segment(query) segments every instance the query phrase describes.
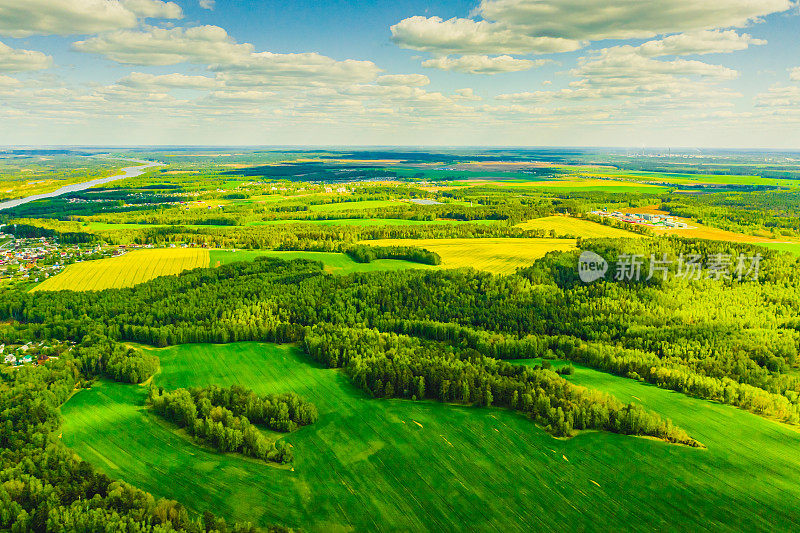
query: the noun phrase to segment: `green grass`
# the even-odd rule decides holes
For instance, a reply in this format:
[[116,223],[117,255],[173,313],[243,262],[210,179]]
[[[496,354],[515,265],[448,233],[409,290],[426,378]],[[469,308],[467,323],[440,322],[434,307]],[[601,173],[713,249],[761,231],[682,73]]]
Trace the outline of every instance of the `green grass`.
[[386,259],[376,260],[370,263],[358,263],[351,259],[348,255],[340,253],[324,252],[265,251],[243,250],[234,252],[229,250],[210,250],[210,266],[214,267],[218,264],[223,265],[243,261],[251,261],[263,256],[276,257],[284,260],[307,259],[323,262],[327,271],[338,274],[347,274],[355,272],[389,271],[418,268],[422,269],[437,268],[432,266],[408,261]]
[[579,367],[571,380],[616,394],[622,401],[636,401],[669,417],[709,447],[701,450],[608,433],[588,432],[570,440],[556,440],[524,418],[507,411],[398,400],[372,400],[353,387],[341,372],[318,367],[295,347],[253,343],[225,345],[189,345],[155,351],[163,361],[154,383],[169,389],[191,385],[240,383],[261,393],[293,390],[318,405],[320,421],[284,438],[293,445],[296,458],[293,471],[204,450],[157,423],[143,410],[144,388],[107,382],[78,393],[63,407],[63,441],[99,469],[160,496],[177,498],[196,512],[212,507],[228,518],[264,524],[278,522],[312,531],[591,530],[746,530],[796,531],[800,525],[800,511],[796,504],[800,491],[795,474],[800,468],[800,434],[781,425],[741,411]]
[[766,243],[761,245],[771,249],[782,251],[789,252],[796,255],[800,255],[800,243]]

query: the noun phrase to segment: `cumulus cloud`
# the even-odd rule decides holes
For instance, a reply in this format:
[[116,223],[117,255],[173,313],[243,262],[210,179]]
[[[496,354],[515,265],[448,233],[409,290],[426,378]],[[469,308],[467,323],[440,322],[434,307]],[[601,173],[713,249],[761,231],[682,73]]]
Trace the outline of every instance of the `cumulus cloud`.
[[254,46],[248,43],[238,43],[228,35],[224,29],[216,26],[200,26],[187,28],[148,28],[142,31],[122,30],[106,33],[72,44],[77,51],[100,54],[114,61],[127,64],[160,66],[187,63],[209,65],[210,70],[221,73],[227,84],[244,86],[297,84],[304,83],[356,83],[373,81],[381,71],[373,62],[348,59],[340,61],[317,53],[300,53],[280,54],[268,52],[254,52]]
[[573,51],[582,47],[577,40],[546,36],[532,36],[489,21],[475,21],[471,19],[455,18],[444,20],[439,17],[429,17],[415,16],[404,20],[391,27],[393,41],[404,48],[441,54],[482,54],[527,53],[552,53]]
[[724,31],[704,31],[672,35],[660,40],[649,41],[638,47],[639,53],[645,56],[654,57],[673,55],[700,55],[714,53],[728,53],[746,49],[751,45],[766,45],[767,41],[754,38],[747,34],[739,34],[733,30]]
[[147,17],[168,18],[182,18],[181,8],[176,3],[154,0],[0,0],[0,34],[9,35],[13,37],[26,37],[32,35],[57,35],[88,34],[135,27],[141,18]]
[[422,87],[430,84],[430,80],[427,76],[419,74],[406,74],[404,75],[383,75],[378,77],[377,80],[378,85],[391,86]]
[[796,67],[789,70],[790,74],[790,79],[793,81],[800,81],[800,67]]
[[173,2],[167,2],[159,0],[122,0],[124,7],[143,18],[179,19],[183,17],[182,9]]
[[758,18],[773,13],[786,11],[793,6],[792,0],[654,0],[646,2],[639,0],[482,0],[477,12],[486,19],[501,22],[524,31],[530,35],[586,40],[642,38],[663,34],[720,28],[741,27]]
[[280,54],[268,52],[259,52],[236,57],[233,61],[221,62],[212,65],[210,70],[226,74],[225,78],[230,83],[246,85],[283,85],[297,83],[354,83],[374,81],[381,70],[372,62],[348,59],[340,61],[317,53],[300,53]]
[[589,41],[608,39],[652,38],[656,35],[737,27],[741,27],[768,14],[786,11],[793,6],[792,0],[656,0],[645,2],[638,0],[483,0],[473,14],[476,18],[454,18],[447,20],[437,17],[414,16],[403,20],[391,27],[394,41],[401,47],[441,54],[549,53],[576,50]]
[[641,55],[637,47],[620,46],[604,49],[593,55],[580,59],[577,67],[571,70],[570,74],[577,78],[564,89],[552,91],[538,91],[499,95],[497,99],[521,102],[546,102],[554,100],[627,100],[629,105],[683,105],[709,104],[728,105],[725,99],[737,97],[738,93],[721,88],[717,84],[737,78],[740,73],[724,66],[710,64],[695,60],[677,59],[669,61],[659,60]]
[[171,65],[185,62],[203,64],[236,61],[253,52],[253,46],[249,44],[237,44],[222,27],[208,25],[186,28],[150,28],[144,31],[123,30],[102,34],[84,41],[79,41],[73,44],[74,50],[99,54],[119,63],[142,65]]
[[49,68],[53,62],[51,57],[41,52],[21,49],[14,49],[0,42],[0,72],[18,72],[39,70]]
[[422,63],[423,67],[450,71],[454,71],[473,74],[495,74],[528,70],[548,63],[548,60],[531,60],[517,59],[507,55],[492,57],[485,55],[466,55],[459,57],[440,57],[427,60]]
[[581,59],[577,68],[571,71],[572,75],[590,78],[594,80],[618,81],[645,79],[663,75],[678,76],[698,76],[720,80],[730,80],[738,77],[738,72],[726,67],[693,60],[678,59],[671,61],[659,61],[642,55],[637,48],[629,46],[621,46],[601,50],[598,54]]
[[215,0],[199,0],[199,6],[204,9],[209,10],[213,10],[215,7]]

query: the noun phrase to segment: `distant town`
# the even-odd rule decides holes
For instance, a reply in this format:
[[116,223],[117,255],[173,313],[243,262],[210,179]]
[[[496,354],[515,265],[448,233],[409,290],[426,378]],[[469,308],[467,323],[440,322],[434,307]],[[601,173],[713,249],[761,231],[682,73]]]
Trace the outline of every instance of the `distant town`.
[[4,227],[0,227],[0,281],[16,280],[37,282],[59,273],[69,264],[88,260],[112,257],[123,254],[124,250],[113,248],[103,248],[98,244],[87,245],[67,244],[61,244],[53,237],[27,238],[17,238],[13,235],[3,232]]
[[669,215],[651,214],[624,213],[618,211],[610,212],[605,210],[593,211],[590,214],[606,218],[611,218],[625,223],[636,224],[657,228],[668,229],[691,229],[688,224]]

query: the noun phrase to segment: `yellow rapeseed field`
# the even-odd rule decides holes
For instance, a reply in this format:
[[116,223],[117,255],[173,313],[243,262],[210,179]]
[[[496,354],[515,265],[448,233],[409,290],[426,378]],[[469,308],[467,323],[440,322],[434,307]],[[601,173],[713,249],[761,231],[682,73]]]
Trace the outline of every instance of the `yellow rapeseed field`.
[[550,216],[536,219],[520,224],[517,227],[528,230],[536,229],[548,231],[554,230],[558,236],[566,235],[585,238],[633,238],[642,237],[642,235],[629,231],[608,226],[587,220],[564,216]]
[[37,291],[50,291],[65,290],[86,291],[113,288],[130,287],[163,275],[176,274],[185,270],[209,266],[210,259],[208,250],[187,248],[169,248],[167,249],[146,249],[133,251],[119,257],[72,264],[59,274],[46,280],[32,290]]
[[412,246],[426,249],[439,254],[442,259],[442,266],[446,268],[471,267],[480,270],[501,274],[513,273],[517,268],[530,266],[533,262],[551,251],[567,251],[576,248],[576,241],[571,239],[529,238],[476,238],[472,239],[386,239],[363,241],[362,244],[381,246]]

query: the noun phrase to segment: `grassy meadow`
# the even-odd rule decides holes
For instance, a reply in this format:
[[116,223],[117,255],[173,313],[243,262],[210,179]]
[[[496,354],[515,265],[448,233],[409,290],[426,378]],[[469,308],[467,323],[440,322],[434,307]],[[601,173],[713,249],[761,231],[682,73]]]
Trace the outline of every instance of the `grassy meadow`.
[[569,239],[531,238],[474,238],[470,239],[382,239],[367,241],[360,243],[378,246],[415,246],[440,254],[443,268],[469,267],[498,274],[509,274],[515,272],[518,268],[530,266],[533,262],[551,251],[567,251],[575,248],[576,241]]
[[70,265],[63,271],[40,284],[33,290],[40,291],[68,290],[83,291],[128,287],[165,275],[177,274],[185,270],[209,266],[209,250],[193,248],[167,248],[165,249],[145,249],[132,251],[118,257],[83,262]]
[[788,243],[764,243],[763,246],[776,250],[788,252],[796,255],[800,255],[800,243]]
[[409,530],[428,531],[484,530],[508,531],[553,530],[670,530],[677,524],[691,531],[798,530],[800,487],[789,473],[800,470],[800,432],[731,407],[700,400],[581,367],[568,379],[644,405],[667,416],[708,447],[693,449],[652,440],[590,431],[569,440],[555,439],[523,417],[501,409],[454,406],[437,403],[371,399],[351,385],[341,372],[318,367],[294,346],[249,343],[227,345],[187,345],[152,351],[161,358],[162,369],[153,382],[168,389],[195,385],[240,383],[261,393],[293,391],[318,405],[321,420],[283,438],[293,446],[296,459],[291,470],[203,449],[159,422],[144,409],[145,387],[104,382],[79,392],[63,406],[63,442],[100,470],[160,496],[177,497],[197,513],[211,507],[229,518],[265,524],[277,521],[311,531]]

